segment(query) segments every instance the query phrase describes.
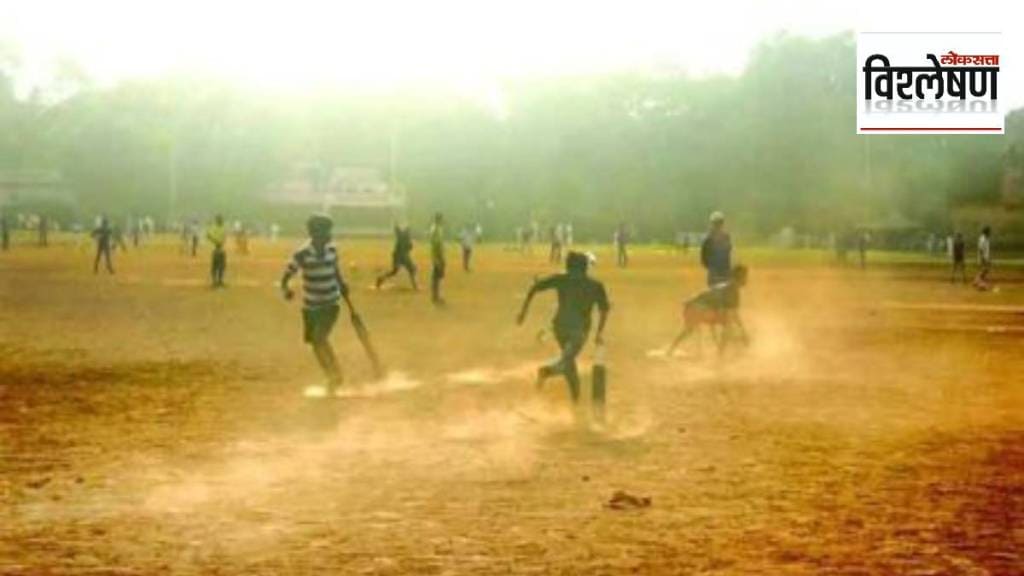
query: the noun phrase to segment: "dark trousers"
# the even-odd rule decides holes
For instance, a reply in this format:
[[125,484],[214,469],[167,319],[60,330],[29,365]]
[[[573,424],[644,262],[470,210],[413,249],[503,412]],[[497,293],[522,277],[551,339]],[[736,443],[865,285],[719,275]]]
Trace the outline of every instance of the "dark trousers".
[[378,289],[382,283],[397,274],[403,267],[407,272],[414,289],[417,289],[416,272],[416,266],[408,255],[392,255],[392,266],[390,270],[377,278],[376,283]]
[[541,367],[541,375],[546,378],[551,376],[560,375],[564,376],[568,385],[571,398],[574,403],[578,402],[580,391],[580,381],[576,359],[582,350],[587,338],[587,332],[578,330],[566,330],[555,327],[555,336],[560,348],[560,356],[552,363]]
[[435,303],[440,303],[443,301],[440,294],[440,286],[445,274],[445,263],[441,261],[439,262],[434,262],[433,265],[431,277],[431,291],[432,301]]
[[213,251],[211,262],[211,277],[212,285],[216,287],[224,285],[224,277],[226,270],[226,253],[222,248],[218,248]]
[[114,273],[111,261],[111,248],[109,243],[99,243],[97,246],[97,250],[94,262],[94,273],[98,273],[101,258],[104,259],[106,268],[109,273]]
[[471,266],[472,248],[468,247],[462,247],[462,262],[464,271],[469,272]]

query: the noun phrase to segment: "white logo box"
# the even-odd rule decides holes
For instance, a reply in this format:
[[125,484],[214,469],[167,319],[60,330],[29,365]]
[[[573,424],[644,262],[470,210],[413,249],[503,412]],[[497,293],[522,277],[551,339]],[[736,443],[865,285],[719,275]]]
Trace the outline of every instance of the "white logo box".
[[[1006,96],[1007,61],[1001,49],[1001,34],[997,32],[860,32],[858,36],[856,69],[857,79],[857,134],[1003,134],[1005,115],[999,104]],[[866,73],[863,69],[871,56],[878,54],[886,57],[893,69],[906,67],[935,69],[935,62],[927,57],[931,53],[939,63],[940,69],[955,68],[976,69],[993,67],[991,58],[985,63],[963,63],[963,57],[951,64],[950,51],[959,56],[999,56],[998,73],[973,72],[979,89],[984,73],[987,90],[982,97],[971,95],[970,73],[965,74],[962,89],[966,97],[951,96],[945,88],[948,78],[946,71],[941,73],[945,93],[937,100],[935,89],[916,91],[917,77],[932,72],[916,71],[912,72],[913,84],[903,92],[910,99],[902,99],[896,88],[901,76],[894,72],[891,85],[881,84],[892,89],[893,96],[891,100],[873,90],[871,99],[866,98]],[[879,76],[886,76],[884,72],[874,70],[870,73],[873,87]],[[996,98],[991,98],[993,76],[995,80]],[[935,88],[936,84],[924,83],[922,88]],[[874,60],[872,67],[883,66],[882,62]],[[903,73],[904,87],[908,76]],[[955,83],[948,88],[955,90]]]

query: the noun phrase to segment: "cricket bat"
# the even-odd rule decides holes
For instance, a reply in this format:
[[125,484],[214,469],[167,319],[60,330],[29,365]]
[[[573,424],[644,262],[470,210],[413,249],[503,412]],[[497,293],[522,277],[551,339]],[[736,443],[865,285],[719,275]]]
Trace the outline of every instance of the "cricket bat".
[[382,378],[385,374],[377,352],[370,338],[369,332],[362,320],[360,315],[356,312],[350,300],[346,295],[345,300],[351,313],[351,319],[353,327],[360,342],[367,356],[371,363],[374,374],[377,379]]

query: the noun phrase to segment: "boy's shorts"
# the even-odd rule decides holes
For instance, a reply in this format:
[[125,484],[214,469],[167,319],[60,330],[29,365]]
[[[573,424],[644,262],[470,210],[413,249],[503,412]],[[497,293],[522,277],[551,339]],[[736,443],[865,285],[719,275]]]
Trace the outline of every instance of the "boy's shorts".
[[445,277],[445,262],[434,262],[432,272],[432,277],[439,280]]
[[326,342],[337,319],[339,312],[339,305],[333,305],[311,308],[303,308],[302,314],[303,318],[304,336],[304,341],[310,344],[314,344]]

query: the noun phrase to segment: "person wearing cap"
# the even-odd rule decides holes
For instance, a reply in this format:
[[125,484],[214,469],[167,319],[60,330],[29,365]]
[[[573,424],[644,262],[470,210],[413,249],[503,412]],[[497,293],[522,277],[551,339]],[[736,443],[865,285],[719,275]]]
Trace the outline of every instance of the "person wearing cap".
[[721,212],[715,211],[710,216],[710,229],[701,246],[701,262],[707,272],[707,285],[711,287],[729,281],[731,272],[731,253],[732,249],[731,238],[724,228],[725,218]]
[[561,351],[559,359],[538,369],[537,380],[538,387],[549,377],[563,375],[567,380],[571,397],[574,403],[578,402],[580,391],[580,381],[576,361],[589,335],[593,310],[596,306],[600,315],[594,343],[601,344],[610,306],[605,288],[602,283],[588,276],[587,272],[591,259],[585,254],[571,250],[566,257],[566,272],[538,280],[530,288],[517,319],[519,325],[523,324],[534,296],[539,292],[553,289],[557,291],[558,305],[553,321],[553,330]]
[[317,360],[328,380],[328,395],[333,395],[337,387],[341,385],[343,377],[329,339],[340,310],[339,301],[343,298],[348,298],[348,287],[341,276],[336,248],[331,242],[333,222],[328,215],[316,214],[307,219],[307,229],[310,239],[293,254],[280,281],[281,292],[286,300],[291,300],[294,294],[289,285],[290,279],[301,270],[303,278],[304,304],[302,312],[304,341],[312,347]]

